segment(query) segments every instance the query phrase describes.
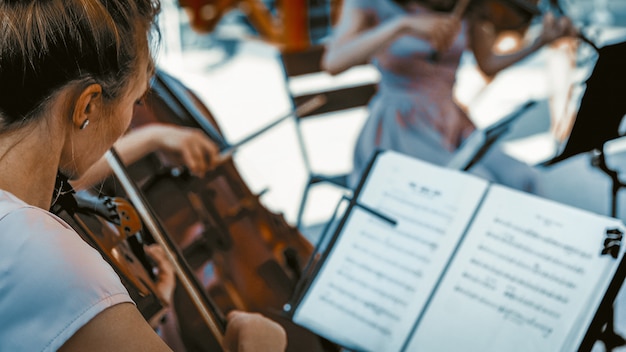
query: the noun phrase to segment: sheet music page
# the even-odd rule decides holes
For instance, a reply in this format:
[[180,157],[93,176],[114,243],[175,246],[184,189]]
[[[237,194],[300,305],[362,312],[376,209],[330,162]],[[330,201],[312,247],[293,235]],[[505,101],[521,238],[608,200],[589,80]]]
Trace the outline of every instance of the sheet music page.
[[465,173],[445,169],[392,152],[385,152],[379,156],[358,199],[359,203],[375,210],[396,221],[395,225],[358,206],[353,207],[327,259],[294,314],[294,321],[350,349],[372,351],[399,351],[407,337],[444,266],[448,263],[450,255],[483,196],[488,182]]
[[623,229],[620,221],[580,210],[492,184],[483,204],[432,301],[418,325],[406,351],[480,351],[485,352],[576,351],[620,262],[609,255],[601,255],[607,227]]

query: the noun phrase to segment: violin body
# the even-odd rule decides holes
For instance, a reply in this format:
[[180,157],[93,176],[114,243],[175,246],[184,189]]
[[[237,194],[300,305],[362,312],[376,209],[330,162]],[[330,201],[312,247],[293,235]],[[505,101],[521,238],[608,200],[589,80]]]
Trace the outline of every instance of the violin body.
[[140,232],[141,228],[141,223],[131,204],[123,198],[114,198],[101,195],[96,195],[85,191],[77,193],[68,192],[63,195],[64,199],[56,202],[51,211],[68,223],[85,241],[102,254],[104,258],[116,271],[131,297],[146,320],[155,325],[157,319],[161,317],[165,307],[158,297],[155,285],[155,277],[152,271],[151,263],[143,249],[143,243]]
[[[211,330],[198,312],[211,310],[210,301],[205,297],[205,303],[200,307],[194,304],[189,291],[181,285],[181,276],[189,277],[191,273],[178,274],[172,302],[173,309],[165,302],[160,299],[156,286],[155,266],[144,250],[144,245],[153,244],[153,235],[144,225],[134,206],[125,198],[107,196],[101,193],[96,195],[89,191],[74,192],[71,188],[67,188],[52,207],[51,211],[68,223],[84,240],[100,253],[116,272],[142,315],[152,326],[161,330],[161,337],[174,351],[219,351],[221,347],[215,332]],[[194,332],[201,332],[202,345],[206,349],[186,348],[181,333],[190,331],[186,326],[194,323]],[[188,320],[178,320],[176,313],[181,308],[194,313]],[[216,321],[223,322],[223,317],[213,311]],[[223,332],[223,325],[222,330],[217,336],[221,339]],[[187,325],[178,324],[183,322]]]

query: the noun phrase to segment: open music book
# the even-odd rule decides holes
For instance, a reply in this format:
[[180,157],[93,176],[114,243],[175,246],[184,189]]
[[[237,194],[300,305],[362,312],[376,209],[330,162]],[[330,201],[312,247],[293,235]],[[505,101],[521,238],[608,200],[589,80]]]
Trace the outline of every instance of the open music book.
[[377,153],[321,258],[288,309],[293,321],[350,350],[363,351],[480,351],[485,352],[576,351],[584,344],[593,344],[604,322],[602,314],[610,307],[624,278],[622,235],[625,226],[619,220],[595,214],[491,183],[467,173],[437,166],[390,151]]

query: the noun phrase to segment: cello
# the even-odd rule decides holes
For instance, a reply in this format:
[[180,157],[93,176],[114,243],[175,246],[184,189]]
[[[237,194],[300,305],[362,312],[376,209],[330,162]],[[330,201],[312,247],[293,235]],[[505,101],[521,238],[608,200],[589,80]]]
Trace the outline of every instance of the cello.
[[238,8],[247,18],[263,40],[276,45],[284,52],[301,51],[316,43],[328,34],[328,30],[335,22],[339,14],[341,0],[281,0],[270,3],[274,6],[268,6],[270,2],[259,0],[178,0],[178,5],[185,10],[190,20],[191,28],[200,33],[208,33],[213,31],[220,20],[228,11]]
[[[288,224],[281,215],[270,212],[260,201],[260,194],[253,194],[238,173],[232,159],[228,158],[203,177],[193,176],[162,153],[154,153],[127,167],[128,174],[162,226],[164,231],[181,254],[210,298],[222,313],[235,309],[262,313],[280,323],[287,331],[289,351],[335,351],[337,347],[310,332],[292,323],[282,312],[283,305],[288,302],[302,274],[303,266],[312,256],[314,247],[296,228]],[[155,122],[198,128],[204,131],[222,151],[232,150],[232,146],[224,140],[210,112],[192,92],[165,72],[157,70],[144,105],[136,108],[132,123],[133,128]],[[175,310],[183,341],[187,350],[207,351],[212,349],[201,338],[207,331],[199,333],[196,328],[205,324],[198,323],[197,313],[178,304]],[[117,179],[111,178],[103,185],[102,192],[111,196],[130,197]]]

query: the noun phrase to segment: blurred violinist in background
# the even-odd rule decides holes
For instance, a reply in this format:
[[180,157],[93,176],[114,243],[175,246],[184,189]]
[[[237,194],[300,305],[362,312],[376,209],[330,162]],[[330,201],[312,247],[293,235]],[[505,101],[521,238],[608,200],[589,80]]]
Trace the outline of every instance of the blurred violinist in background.
[[[454,96],[455,75],[463,52],[468,49],[475,56],[478,67],[486,77],[491,77],[559,38],[577,36],[576,31],[568,17],[557,18],[551,13],[544,14],[542,32],[532,41],[513,52],[501,53],[493,49],[502,30],[525,30],[532,18],[540,13],[535,3],[528,0],[345,0],[333,35],[327,44],[321,66],[332,74],[340,73],[355,65],[371,62],[380,70],[381,76],[377,92],[369,103],[369,115],[355,146],[352,186],[358,180],[363,169],[376,149],[393,149],[439,165],[446,165],[466,138],[476,129]],[[534,170],[529,166],[508,156],[498,148],[493,148],[469,171],[497,183],[530,192],[539,192]]]
[[[541,74],[526,79],[534,79],[531,84],[526,83],[527,93],[517,91],[508,93],[508,99],[517,100],[521,98],[526,100],[530,96],[547,98],[549,118],[549,133],[556,145],[565,142],[568,137],[574,122],[578,104],[583,92],[582,78],[577,69],[580,64],[580,39],[586,42],[591,49],[597,50],[596,45],[580,34],[579,37],[565,36],[557,39],[542,48],[542,54],[537,60],[541,68]],[[493,93],[500,94],[501,82],[516,78],[500,74],[488,76],[479,70],[474,64],[464,66],[457,76],[458,89],[456,98],[467,106],[466,111],[471,108],[467,105],[472,105],[474,109],[484,103],[488,104],[493,99]],[[525,45],[527,40],[532,40],[542,28],[541,24],[542,18],[527,20],[520,18],[518,21],[510,21],[513,25],[501,25],[494,46],[494,51],[500,54],[509,54],[518,50]],[[558,0],[539,0],[537,6],[544,12],[551,12],[558,16],[565,16],[565,12]],[[521,26],[514,25],[516,22],[525,23]],[[527,60],[534,60],[530,56]],[[509,83],[515,85],[515,81]]]

